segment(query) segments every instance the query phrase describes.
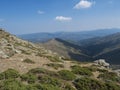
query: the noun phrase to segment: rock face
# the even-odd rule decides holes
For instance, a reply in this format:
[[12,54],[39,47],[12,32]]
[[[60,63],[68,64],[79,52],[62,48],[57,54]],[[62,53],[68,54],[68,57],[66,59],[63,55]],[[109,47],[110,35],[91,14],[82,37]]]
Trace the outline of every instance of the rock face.
[[99,60],[94,61],[95,65],[97,65],[107,68],[109,68],[110,64],[108,63],[103,59],[99,59]]
[[33,47],[35,50],[35,46],[28,42],[20,39],[13,35],[9,33],[4,31],[4,30],[1,29],[0,32],[0,58],[3,59],[8,58],[14,55],[15,54],[21,54],[22,52],[26,53],[24,52],[27,51],[27,50],[32,52]]

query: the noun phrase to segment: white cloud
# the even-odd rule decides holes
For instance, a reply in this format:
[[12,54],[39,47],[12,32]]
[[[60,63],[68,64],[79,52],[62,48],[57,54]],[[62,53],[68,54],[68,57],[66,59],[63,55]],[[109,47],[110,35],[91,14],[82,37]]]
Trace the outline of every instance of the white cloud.
[[44,14],[45,12],[40,10],[39,9],[37,13],[40,14]]
[[74,8],[77,9],[85,8],[89,8],[96,2],[92,2],[87,0],[80,0],[80,2],[75,5]]
[[58,16],[55,18],[55,20],[60,21],[71,21],[73,19],[70,17]]

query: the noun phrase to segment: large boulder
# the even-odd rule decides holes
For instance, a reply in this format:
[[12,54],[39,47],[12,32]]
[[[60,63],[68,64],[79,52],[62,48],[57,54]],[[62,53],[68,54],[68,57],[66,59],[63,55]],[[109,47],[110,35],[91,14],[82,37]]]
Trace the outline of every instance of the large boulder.
[[94,64],[97,65],[102,66],[108,68],[109,68],[110,64],[105,61],[105,59],[101,59],[94,61]]

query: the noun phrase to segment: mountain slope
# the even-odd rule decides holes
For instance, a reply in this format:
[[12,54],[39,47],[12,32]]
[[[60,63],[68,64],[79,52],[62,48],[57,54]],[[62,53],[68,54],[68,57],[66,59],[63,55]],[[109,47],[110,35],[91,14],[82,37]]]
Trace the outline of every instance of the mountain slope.
[[80,46],[74,44],[61,39],[55,38],[56,39],[52,39],[42,44],[41,45],[47,49],[52,50],[54,52],[58,53],[58,54],[67,58],[81,61],[90,61],[92,58],[87,55],[87,50],[85,50],[85,49],[80,47]]
[[[4,31],[5,30],[0,30],[0,58],[8,58],[16,54],[20,54],[24,53],[31,54],[37,54],[39,51],[37,49],[36,45],[31,43],[27,41],[22,40],[13,35],[9,33]],[[40,51],[41,50],[42,50],[42,48],[38,47]]]
[[[30,42],[22,40],[13,35],[9,33],[4,31],[5,30],[0,30],[0,64],[1,62],[0,67],[0,72],[1,72],[9,68],[14,68],[22,73],[24,73],[30,69],[40,67],[38,66],[42,67],[45,64],[47,64],[53,61],[55,62],[60,61],[62,61],[58,55],[48,50],[47,50],[44,48]],[[45,65],[44,67],[46,67]]]
[[[86,48],[90,53],[90,55],[97,59],[99,58],[103,58],[107,60],[108,60],[108,62],[115,64],[120,64],[119,57],[120,59],[120,51],[119,53],[120,49],[120,33],[115,33],[117,34],[113,34],[105,37],[99,38],[98,39],[94,41],[94,38],[93,41],[95,43],[91,43],[90,45],[90,43],[85,46]],[[92,40],[91,38],[90,42]]]

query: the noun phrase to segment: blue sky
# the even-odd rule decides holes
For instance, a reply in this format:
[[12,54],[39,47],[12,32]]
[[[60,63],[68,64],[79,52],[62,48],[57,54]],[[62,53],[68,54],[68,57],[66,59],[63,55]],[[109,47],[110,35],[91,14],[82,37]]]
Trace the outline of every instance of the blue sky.
[[120,28],[120,0],[0,0],[0,26],[1,28],[5,28],[8,32],[10,32],[14,34],[36,33],[37,32],[56,32],[63,31],[68,32],[91,30],[95,29],[108,28]]

